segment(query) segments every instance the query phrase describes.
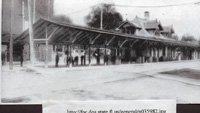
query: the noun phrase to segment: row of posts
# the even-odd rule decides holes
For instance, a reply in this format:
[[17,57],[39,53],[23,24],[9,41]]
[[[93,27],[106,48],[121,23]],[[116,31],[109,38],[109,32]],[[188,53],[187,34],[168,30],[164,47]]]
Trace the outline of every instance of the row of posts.
[[[170,60],[180,60],[184,57],[186,58],[183,60],[191,60],[200,59],[200,50],[196,50],[191,48],[183,47],[181,51],[180,49],[178,53],[177,50],[179,47],[168,46],[158,47],[153,46],[151,47],[147,47],[145,51],[149,52],[149,55],[147,60],[147,56],[143,55],[139,56],[137,56],[136,63],[154,62],[159,62],[161,57],[170,58],[172,59]],[[121,64],[122,53],[123,49],[119,46],[111,50],[115,51],[115,61],[112,63],[117,64]],[[106,49],[111,48],[106,45],[104,47],[105,51],[104,56],[104,65],[108,65],[111,64],[110,58],[108,58],[108,53],[107,55]],[[75,45],[71,43],[67,47],[68,54],[66,54],[67,56],[67,58],[72,57],[72,53],[71,52],[73,48]],[[88,49],[88,65],[91,66],[91,53],[92,53],[91,49],[92,45],[87,45]],[[84,54],[84,63],[80,63],[83,65],[87,64],[86,63],[86,54]],[[46,60],[45,60],[45,66],[47,69],[48,65],[48,61]],[[131,63],[131,56],[129,56],[128,61],[127,63]],[[130,54],[128,55],[131,55],[131,52],[132,48],[127,48]],[[72,67],[72,61],[70,61],[69,66],[70,67]],[[46,50],[46,54],[48,54],[48,46],[47,47],[45,50]],[[99,48],[97,48],[98,55],[100,53]],[[100,64],[99,59],[97,60],[97,64]],[[84,46],[84,50],[86,51],[86,46]],[[45,55],[46,59],[48,58],[47,55]],[[46,43],[47,41],[46,45],[48,45],[48,44],[47,40]],[[169,59],[165,61],[170,61]],[[188,54],[184,54],[184,52],[186,53]],[[71,58],[70,60],[72,60]]]
[[[154,62],[164,61],[181,60],[181,56],[176,50],[177,47],[174,47],[166,46],[162,48],[151,47],[147,48],[146,49],[146,53],[150,52],[149,53],[150,55],[148,57],[144,55],[138,56],[137,55],[136,63]],[[122,50],[119,46],[118,48],[115,48],[116,52],[115,60],[115,64],[121,64]],[[70,57],[71,57],[69,65],[69,67],[72,67],[72,49],[74,45],[75,44],[70,44],[67,48],[68,54],[66,54],[68,59]],[[108,48],[106,44],[105,46],[104,61],[105,66],[106,65],[111,64],[108,62],[111,62],[109,58],[108,57],[106,50]],[[91,44],[89,44],[88,47],[88,65],[91,66]],[[198,51],[194,51],[194,58],[200,58],[200,52]],[[130,55],[128,59],[129,59],[128,63],[132,62],[131,61],[131,59]],[[131,48],[128,48],[129,53],[131,54]],[[97,58],[97,64],[101,64],[100,63]],[[99,53],[99,48],[97,48],[97,51],[99,55]],[[84,50],[86,50],[86,46],[84,46]],[[86,56],[84,54],[84,60],[85,60]],[[85,65],[85,61],[84,61],[84,65]],[[99,57],[101,56],[97,56]],[[161,58],[162,56],[162,60]]]

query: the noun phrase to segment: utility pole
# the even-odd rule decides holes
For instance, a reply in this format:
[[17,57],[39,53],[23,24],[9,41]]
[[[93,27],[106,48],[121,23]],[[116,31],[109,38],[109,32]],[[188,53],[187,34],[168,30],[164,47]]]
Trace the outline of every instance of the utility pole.
[[48,14],[47,12],[48,16],[49,17],[47,17],[49,21],[50,15],[50,0],[48,0]]
[[12,34],[13,30],[12,32],[13,17],[13,10],[14,4],[13,6],[14,2],[13,4],[14,0],[11,0],[11,8],[10,12],[11,10],[10,15],[11,13],[10,17],[11,15],[10,28],[10,36],[9,49],[9,70],[13,70],[13,32]]
[[100,18],[101,16],[100,21],[100,29],[103,29],[103,4],[101,4],[101,14]]
[[25,14],[24,5],[24,1],[22,1],[22,31],[26,30],[25,29]]
[[35,61],[34,47],[33,34],[32,21],[33,23],[31,13],[32,12],[31,9],[31,0],[28,0],[28,14],[29,18],[28,16],[29,20],[29,39],[30,43],[29,41],[30,45],[30,55],[31,67],[34,68],[34,59]]
[[35,12],[36,5],[35,0],[33,2],[33,23],[35,23],[35,22],[36,16],[35,18],[36,14],[35,16],[36,10]]
[[[46,33],[45,47],[45,68],[48,68],[48,26],[46,25],[45,33]],[[48,7],[47,11],[48,11],[47,13],[47,17],[49,21],[49,2],[51,0],[48,0],[47,5],[48,3]]]

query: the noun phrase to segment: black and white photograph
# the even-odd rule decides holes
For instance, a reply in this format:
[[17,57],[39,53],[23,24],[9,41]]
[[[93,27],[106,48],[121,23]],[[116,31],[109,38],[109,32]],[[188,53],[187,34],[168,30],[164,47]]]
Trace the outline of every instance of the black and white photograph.
[[2,7],[1,54],[1,103],[30,103],[53,102],[64,101],[111,100],[142,100],[153,99],[157,100],[168,99],[174,100],[178,103],[200,103],[200,4],[200,0],[101,0],[2,0]]

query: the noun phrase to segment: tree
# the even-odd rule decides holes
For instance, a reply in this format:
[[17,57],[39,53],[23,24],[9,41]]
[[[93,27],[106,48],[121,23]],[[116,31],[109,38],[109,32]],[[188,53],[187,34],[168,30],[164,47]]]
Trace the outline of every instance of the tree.
[[179,39],[178,35],[174,34],[172,35],[172,39],[179,40]]
[[200,46],[200,36],[198,41],[199,43]]
[[92,9],[92,10],[85,18],[86,23],[89,27],[100,28],[101,16],[101,11],[103,7],[103,29],[112,30],[119,26],[122,23],[123,19],[120,13],[116,11],[115,6],[114,8],[112,4],[101,4],[101,6],[98,6]]
[[188,34],[184,34],[182,37],[181,41],[185,41],[189,42],[198,41],[193,37],[195,36],[190,35],[192,34],[186,33]]
[[70,23],[71,25],[72,22],[70,18],[64,15],[55,15],[50,19],[52,20],[59,23],[63,24],[63,23],[67,24],[65,23],[69,24]]

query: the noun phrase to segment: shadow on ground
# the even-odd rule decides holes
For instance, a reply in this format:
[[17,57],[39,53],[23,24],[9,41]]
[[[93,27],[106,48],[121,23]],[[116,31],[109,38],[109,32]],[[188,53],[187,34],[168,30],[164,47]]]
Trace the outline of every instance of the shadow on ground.
[[32,99],[25,97],[19,97],[17,98],[12,98],[6,99],[8,98],[2,98],[2,101],[1,99],[2,103],[26,103],[30,101]]
[[182,69],[173,70],[169,71],[161,72],[161,74],[166,74],[176,76],[187,78],[192,79],[200,79],[200,70],[197,70],[188,68],[184,68]]

